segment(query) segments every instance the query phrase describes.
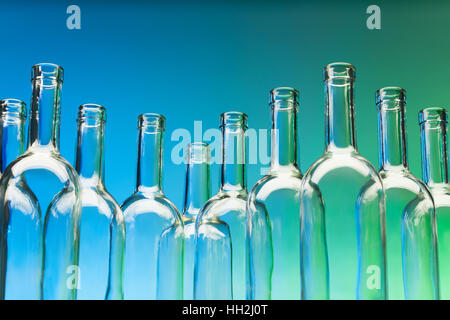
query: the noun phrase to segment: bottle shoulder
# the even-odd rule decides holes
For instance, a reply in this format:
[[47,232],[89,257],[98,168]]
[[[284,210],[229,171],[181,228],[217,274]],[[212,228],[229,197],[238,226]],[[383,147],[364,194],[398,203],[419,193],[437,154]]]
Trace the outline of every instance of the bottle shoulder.
[[249,200],[262,200],[267,198],[273,193],[280,190],[292,190],[300,193],[302,182],[302,178],[301,174],[288,173],[282,174],[274,174],[270,173],[258,180],[258,181],[253,187],[249,195]]
[[385,192],[389,195],[389,193],[394,193],[403,192],[422,196],[425,198],[432,198],[431,192],[424,182],[415,176],[408,170],[397,170],[393,171],[387,170],[380,170],[379,174],[381,178]]
[[116,201],[110,193],[104,188],[86,187],[81,186],[80,191],[81,209],[92,207],[97,208],[100,214],[104,215],[109,218],[115,218],[118,222],[123,221],[123,214],[122,210]]
[[204,205],[200,211],[198,215],[197,220],[210,220],[223,219],[226,215],[231,214],[237,214],[238,216],[245,215],[246,211],[247,195],[237,196],[227,194],[227,193],[220,192],[214,196],[207,201]]

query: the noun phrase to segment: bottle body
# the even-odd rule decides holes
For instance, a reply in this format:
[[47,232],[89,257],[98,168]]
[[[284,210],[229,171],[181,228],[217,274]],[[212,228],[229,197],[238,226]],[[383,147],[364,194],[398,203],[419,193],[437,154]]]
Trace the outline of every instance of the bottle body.
[[60,89],[62,81],[62,69],[56,65],[41,64],[33,67],[33,91],[28,148],[24,155],[13,161],[4,173],[0,181],[1,249],[0,258],[2,262],[1,277],[1,297],[8,299],[74,299],[77,282],[78,231],[80,210],[79,203],[79,183],[77,174],[71,165],[59,155],[58,148],[59,126],[59,109]]
[[302,298],[309,299],[384,299],[386,295],[385,262],[385,237],[384,216],[385,204],[381,180],[375,168],[357,152],[354,134],[354,118],[353,95],[354,67],[345,63],[329,64],[325,69],[325,75],[327,102],[326,109],[326,131],[327,145],[324,155],[311,166],[303,178],[300,209],[302,229],[301,242]]
[[162,135],[164,128],[164,119],[161,115],[145,114],[139,117],[139,140],[138,179],[136,192],[121,205],[124,214],[126,229],[124,292],[125,299],[183,299],[183,255],[184,245],[183,224],[180,214],[171,201],[166,198],[161,189],[162,143]]
[[246,227],[247,217],[246,210],[247,192],[245,184],[245,145],[246,115],[239,112],[228,112],[221,115],[221,124],[223,139],[223,145],[221,177],[221,187],[218,193],[206,202],[197,217],[195,226],[196,238],[196,247],[194,271],[194,299],[200,300],[229,299],[246,299]]
[[257,182],[250,193],[248,204],[248,237],[249,299],[301,299],[300,261],[300,211],[301,173],[298,168],[296,156],[297,148],[296,140],[297,90],[290,88],[278,88],[271,91],[272,123],[272,158],[270,172]]

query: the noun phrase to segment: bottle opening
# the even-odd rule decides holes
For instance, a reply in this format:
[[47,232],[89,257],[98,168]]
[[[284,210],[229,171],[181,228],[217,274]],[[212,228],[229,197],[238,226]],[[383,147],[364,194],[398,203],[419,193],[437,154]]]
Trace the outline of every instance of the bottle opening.
[[287,87],[279,87],[271,90],[270,93],[270,103],[269,103],[272,108],[279,109],[290,109],[298,107],[298,100],[299,92],[295,88]]
[[332,63],[327,65],[324,69],[324,81],[327,81],[331,79],[338,79],[342,80],[349,79],[354,80],[356,77],[356,71],[355,67],[351,64],[343,62],[335,62],[337,63]]
[[419,112],[419,124],[422,124],[426,122],[431,121],[435,122],[440,121],[447,123],[448,119],[447,113],[446,109],[439,107],[430,107],[424,109]]
[[32,81],[44,79],[45,80],[50,80],[55,81],[58,83],[62,83],[63,81],[64,76],[64,72],[63,68],[55,64],[49,63],[41,63],[34,65],[32,68]]
[[145,113],[138,116],[138,128],[141,128],[152,129],[155,131],[164,131],[165,127],[165,117],[162,115],[154,113]]
[[209,144],[202,142],[193,142],[189,144],[188,145],[187,149],[186,158],[188,163],[209,163],[210,161],[210,149]]
[[387,109],[394,109],[399,108],[400,104],[405,105],[406,103],[406,90],[399,87],[386,87],[380,89],[376,91],[376,104],[380,107]]
[[236,111],[229,111],[231,112],[226,112],[220,115],[220,126],[221,128],[225,126],[231,126],[229,125],[244,127],[242,128],[247,129],[247,120],[248,116],[244,113]]
[[2,99],[4,100],[0,100],[0,116],[3,117],[7,116],[8,117],[22,119],[26,119],[27,115],[26,106],[25,102],[22,101],[18,99]]
[[85,122],[89,121],[94,122],[106,122],[106,110],[103,106],[96,104],[88,103],[90,104],[84,104],[79,107],[78,117],[78,121],[81,122]]

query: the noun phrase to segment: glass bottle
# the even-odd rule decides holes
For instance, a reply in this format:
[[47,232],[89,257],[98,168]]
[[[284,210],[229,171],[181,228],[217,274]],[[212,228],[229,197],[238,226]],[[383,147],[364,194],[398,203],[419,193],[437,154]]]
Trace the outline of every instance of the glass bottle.
[[301,251],[302,295],[303,299],[384,299],[386,295],[385,270],[385,241],[384,212],[385,208],[382,184],[378,173],[371,163],[358,153],[354,133],[354,113],[353,92],[355,76],[355,68],[349,63],[332,63],[325,67],[324,74],[326,101],[326,146],[324,154],[311,166],[303,177],[301,201]]
[[188,145],[187,152],[187,166],[184,205],[183,216],[185,241],[184,258],[184,300],[193,300],[194,270],[195,246],[195,220],[201,208],[211,196],[210,181],[210,149],[208,143],[194,142]]
[[226,112],[220,116],[220,125],[222,132],[222,143],[221,185],[217,194],[207,201],[200,211],[196,221],[196,250],[194,272],[194,299],[200,300],[231,299],[246,299],[246,268],[245,259],[246,209],[247,193],[245,177],[245,132],[247,128],[247,115],[240,112]]
[[444,108],[436,107],[430,107],[419,112],[419,120],[421,136],[423,179],[428,186],[432,194],[434,201],[436,213],[436,217],[438,244],[438,263],[440,290],[440,298],[446,300],[450,299],[450,288],[449,284],[450,278],[450,188],[448,181],[447,135],[447,112]]
[[0,153],[1,151],[0,160],[0,175],[10,163],[22,154],[23,154],[25,146],[25,132],[26,110],[26,105],[23,101],[16,99],[4,99],[0,101]]
[[436,231],[434,207],[431,195],[425,184],[410,173],[407,162],[405,108],[406,102],[406,91],[397,87],[386,87],[377,91],[376,98],[379,118],[380,174],[385,192],[386,210],[386,261],[389,299],[397,300],[402,299],[438,299],[436,240]]
[[33,90],[29,131],[28,147],[25,153],[10,164],[3,174],[0,183],[0,266],[0,297],[8,299],[73,299],[78,282],[78,229],[80,209],[79,196],[79,182],[76,170],[59,154],[60,102],[61,88],[63,80],[63,68],[53,64],[37,64],[32,69],[32,82]]
[[138,155],[137,186],[135,191],[122,205],[126,226],[125,274],[124,279],[124,299],[183,299],[183,254],[184,246],[183,223],[179,212],[171,201],[167,199],[162,190],[162,163],[163,137],[165,118],[157,114],[147,113],[139,116],[138,121],[139,134]]
[[77,292],[77,299],[88,300],[123,299],[122,281],[123,277],[123,261],[125,241],[125,228],[122,210],[114,199],[107,191],[104,184],[104,159],[103,155],[104,137],[104,127],[106,120],[106,111],[104,107],[94,104],[85,104],[79,107],[78,122],[78,134],[76,164],[76,169],[80,177],[81,207],[79,267],[80,282]]
[[272,128],[271,137],[272,145],[270,171],[256,183],[249,195],[248,208],[248,232],[250,283],[249,299],[301,299],[300,260],[300,220],[299,211],[302,176],[297,164],[297,135],[298,91],[292,88],[276,88],[270,92],[270,104],[272,111]]

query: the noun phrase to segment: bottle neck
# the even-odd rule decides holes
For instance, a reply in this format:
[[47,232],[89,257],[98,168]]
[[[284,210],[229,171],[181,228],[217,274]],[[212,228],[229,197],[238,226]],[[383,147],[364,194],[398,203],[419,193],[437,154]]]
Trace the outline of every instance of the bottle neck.
[[423,163],[423,180],[431,187],[438,184],[448,183],[448,170],[447,147],[447,136],[446,123],[443,121],[427,121],[420,124],[421,130],[422,151]]
[[353,90],[353,79],[345,77],[341,78],[331,78],[326,81],[326,100],[327,104],[326,111],[326,150],[330,152],[337,151],[352,151],[356,150],[356,144],[354,132],[354,113]]
[[189,162],[187,168],[186,179],[186,183],[184,203],[184,208],[183,212],[184,216],[192,218],[196,216],[204,204],[210,197],[210,167],[209,163],[205,162]]
[[0,175],[10,163],[14,160],[24,152],[25,138],[25,128],[24,130],[25,119],[5,115],[0,118],[0,162]]
[[286,108],[280,108],[272,107],[272,121],[271,144],[271,170],[276,171],[285,168],[297,168],[297,108],[292,102],[291,105]]
[[95,119],[84,119],[86,120],[79,121],[78,128],[77,150],[76,161],[76,170],[79,174],[81,183],[84,183],[92,185],[102,185],[104,181],[103,180],[104,160],[103,156],[104,136],[104,124],[102,121]]
[[61,83],[55,80],[41,78],[33,81],[33,89],[31,105],[31,109],[29,133],[29,147],[42,147],[57,152],[59,148],[59,131]]
[[397,168],[404,169],[408,167],[407,161],[406,144],[405,110],[403,104],[395,101],[387,101],[385,102],[381,102],[379,106],[379,135],[381,151],[380,152],[380,161],[383,170],[389,170]]
[[230,124],[222,126],[223,144],[221,176],[221,191],[225,192],[230,191],[236,191],[238,192],[246,190],[245,182],[245,129],[240,125],[236,125]]
[[156,192],[160,192],[162,189],[161,176],[162,178],[162,157],[163,133],[160,129],[152,127],[141,127],[139,130],[138,159],[137,186],[137,191]]

